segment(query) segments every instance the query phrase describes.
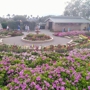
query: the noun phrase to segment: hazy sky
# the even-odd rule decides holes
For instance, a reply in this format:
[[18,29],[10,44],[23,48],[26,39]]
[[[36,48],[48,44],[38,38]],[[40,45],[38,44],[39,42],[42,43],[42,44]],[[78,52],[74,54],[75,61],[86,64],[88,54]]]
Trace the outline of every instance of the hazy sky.
[[37,15],[41,16],[50,15],[59,15],[63,14],[64,9],[66,5],[65,2],[70,1],[72,0],[0,0],[0,16],[6,15],[9,14],[22,15],[20,14],[25,15],[25,14],[30,15],[37,16]]

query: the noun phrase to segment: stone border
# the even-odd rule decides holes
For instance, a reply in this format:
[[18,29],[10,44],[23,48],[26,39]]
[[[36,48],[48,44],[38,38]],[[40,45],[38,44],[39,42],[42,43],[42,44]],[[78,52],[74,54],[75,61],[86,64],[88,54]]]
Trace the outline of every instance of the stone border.
[[52,39],[40,41],[34,41],[23,39],[26,37],[22,37],[21,40],[25,42],[34,43],[40,43],[49,42],[53,40],[53,37],[50,38]]
[[70,39],[72,37],[66,36],[63,37]]
[[7,38],[12,36],[10,35],[6,36],[0,36],[2,38]]
[[69,44],[73,42],[73,40],[71,40],[67,43]]

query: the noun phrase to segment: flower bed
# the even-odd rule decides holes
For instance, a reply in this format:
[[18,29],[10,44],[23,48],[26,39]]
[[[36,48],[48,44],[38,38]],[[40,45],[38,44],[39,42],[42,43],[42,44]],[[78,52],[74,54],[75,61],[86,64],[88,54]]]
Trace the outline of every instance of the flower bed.
[[[89,90],[90,88],[90,66],[89,68],[90,60],[90,51],[89,49],[85,49],[81,50],[76,49],[66,54],[50,53],[51,54],[37,52],[36,56],[37,57],[32,57],[32,53],[30,56],[30,53],[22,53],[16,57],[17,53],[11,53],[1,52],[0,55],[0,86],[1,90]],[[27,60],[26,57],[30,58],[32,59]],[[24,59],[21,58],[22,54],[24,58]],[[35,54],[33,55],[35,56]]]
[[43,34],[29,34],[23,39],[34,41],[40,40],[40,41],[44,40],[48,40],[52,38],[51,37],[47,35]]
[[65,36],[77,36],[81,34],[85,34],[85,31],[72,31],[68,32],[60,32],[53,34],[56,36],[64,37]]
[[22,38],[23,41],[30,42],[42,42],[49,41],[53,40],[53,38],[47,35],[43,34],[28,34],[27,36]]
[[0,32],[0,37],[4,37],[2,38],[7,37],[13,36],[11,37],[16,36],[20,36],[24,34],[20,31],[16,30],[3,30],[1,31]]
[[[82,36],[82,39],[78,39],[71,42],[69,42],[65,45],[59,45],[61,44],[55,45],[57,46],[52,45],[45,47],[44,46],[44,51],[54,51],[60,53],[65,53],[74,49],[75,48],[90,48],[90,42],[88,42],[88,38],[83,38]],[[81,35],[80,36],[81,38]]]

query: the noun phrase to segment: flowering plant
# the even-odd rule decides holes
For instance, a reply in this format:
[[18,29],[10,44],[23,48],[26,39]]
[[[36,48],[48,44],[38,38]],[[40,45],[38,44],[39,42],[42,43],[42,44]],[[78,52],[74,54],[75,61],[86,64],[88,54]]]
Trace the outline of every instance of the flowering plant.
[[81,34],[85,34],[85,31],[72,31],[68,32],[60,32],[53,34],[56,36],[64,37],[65,36],[77,36]]
[[[69,90],[67,89],[74,90],[89,90],[90,88],[90,67],[88,67],[88,63],[90,62],[90,49],[75,49],[67,53],[62,54],[54,52],[50,53],[43,53],[39,52],[34,53],[34,54],[31,52],[33,55],[33,58],[29,60],[26,60],[26,58],[21,59],[23,54],[23,57],[27,57],[31,58],[32,56],[32,55],[28,55],[31,53],[20,53],[19,57],[16,57],[17,53],[12,53],[12,55],[11,55],[6,52],[1,52],[0,55],[1,60],[0,61],[0,86],[1,90],[31,90],[29,89],[36,90]],[[35,53],[39,53],[37,54]],[[38,57],[36,56],[38,55]]]

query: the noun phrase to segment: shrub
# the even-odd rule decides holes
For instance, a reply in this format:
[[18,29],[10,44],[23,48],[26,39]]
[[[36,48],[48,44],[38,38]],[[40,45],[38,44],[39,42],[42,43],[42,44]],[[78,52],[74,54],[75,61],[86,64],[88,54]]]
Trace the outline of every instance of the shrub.
[[4,30],[5,29],[7,28],[7,23],[6,22],[2,22],[4,23],[1,23]]

